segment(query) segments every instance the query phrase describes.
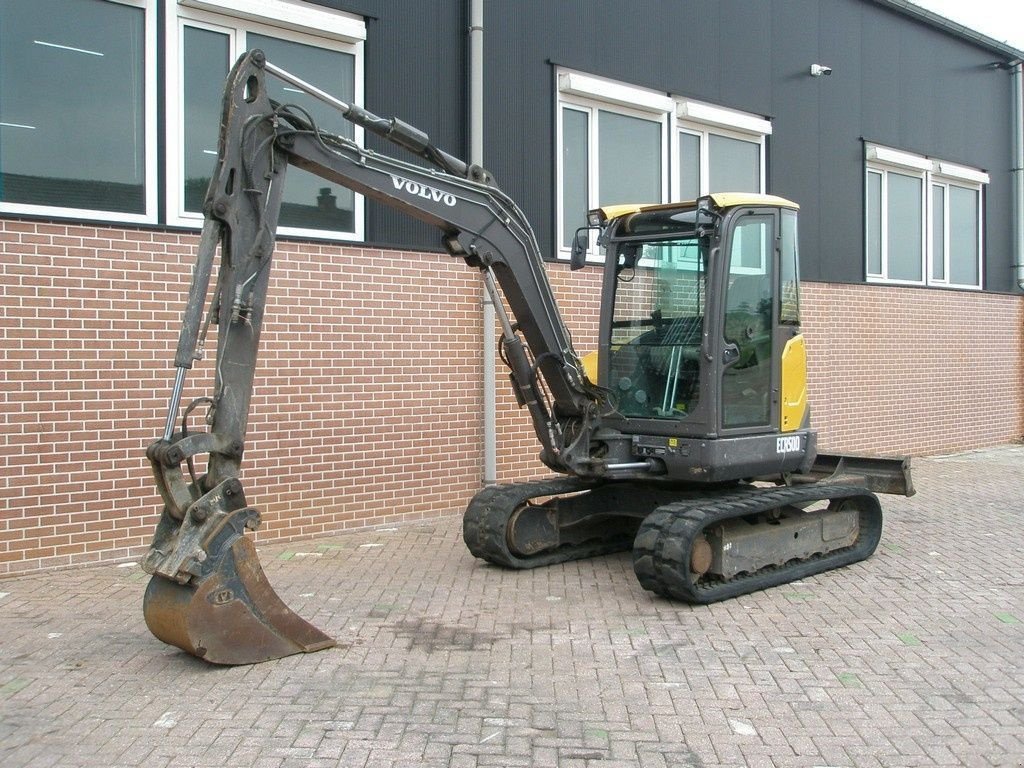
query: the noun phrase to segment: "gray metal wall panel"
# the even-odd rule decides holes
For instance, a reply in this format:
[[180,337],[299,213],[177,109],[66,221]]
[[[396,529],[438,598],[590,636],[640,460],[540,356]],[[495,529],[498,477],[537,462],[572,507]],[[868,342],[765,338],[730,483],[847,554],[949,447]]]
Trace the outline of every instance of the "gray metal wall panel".
[[[711,52],[718,74],[719,86],[712,100],[725,105],[745,105],[744,109],[762,115],[771,115],[770,97],[773,75],[769,65],[772,57],[772,36],[766,32],[772,26],[771,5],[766,3],[721,2],[717,50]],[[680,89],[685,85],[679,81],[688,76],[688,72],[677,67],[673,75],[673,88]]]
[[800,227],[803,278],[812,280],[821,279],[820,258],[820,198],[822,191],[822,180],[818,165],[824,140],[819,118],[823,83],[808,76],[810,63],[828,63],[819,54],[819,3],[812,0],[782,3],[775,9],[766,28],[772,41],[771,51],[763,68],[770,72],[771,113],[773,117],[773,133],[769,141],[770,162],[769,191],[799,202],[801,206]]
[[495,174],[499,184],[522,208],[533,226],[544,255],[553,255],[554,126],[553,71],[548,60],[572,26],[568,27],[559,19],[558,12],[565,13],[568,6],[581,6],[585,3],[533,3],[528,13],[520,3],[491,3],[485,5],[484,165]]
[[859,72],[863,62],[860,10],[862,4],[837,0],[822,4],[815,63],[833,66],[832,75],[815,79],[808,76],[810,61],[803,61],[803,71],[794,70],[793,80],[797,89],[810,84],[815,100],[814,119],[807,122],[818,131],[819,150],[817,156],[809,155],[798,159],[813,165],[805,171],[817,179],[817,195],[807,198],[801,226],[812,235],[801,246],[809,251],[803,259],[810,280],[861,281],[864,275],[863,238],[863,147],[857,127],[862,122],[861,80]]
[[[986,289],[1001,291],[1012,291],[1009,220],[1010,214],[1010,91],[1008,74],[990,66],[997,58],[990,52],[938,30],[919,24],[871,3],[855,3],[861,7],[863,52],[860,82],[861,112],[860,135],[871,141],[986,170],[992,176],[987,191],[986,220]],[[831,279],[845,279],[838,264],[824,262],[825,276]]]
[[[988,170],[993,179],[987,190],[987,289],[1011,290],[1009,155],[1010,83],[1006,73],[989,67],[997,54],[867,0],[770,0],[766,2],[679,0],[523,0],[485,4],[485,163],[532,220],[544,253],[554,253],[556,194],[554,174],[555,65],[771,117],[775,128],[769,143],[769,190],[802,203],[803,274],[809,279],[854,282],[863,281],[863,139]],[[367,106],[384,114],[396,114],[427,130],[446,150],[465,155],[465,0],[323,0],[324,4],[371,14],[366,45]],[[416,247],[436,247],[436,236],[385,211],[370,211],[370,240]],[[831,77],[810,78],[812,62],[834,67]]]
[[[319,4],[366,16],[365,67],[365,108],[384,117],[396,116],[425,131],[438,146],[459,157],[468,156],[468,139],[466,81],[468,20],[463,0],[352,0],[319,0]],[[366,238],[368,244],[434,250],[442,248],[437,229],[411,219],[373,201],[367,201]],[[369,148],[415,163],[415,157],[382,139],[370,135],[365,142]]]

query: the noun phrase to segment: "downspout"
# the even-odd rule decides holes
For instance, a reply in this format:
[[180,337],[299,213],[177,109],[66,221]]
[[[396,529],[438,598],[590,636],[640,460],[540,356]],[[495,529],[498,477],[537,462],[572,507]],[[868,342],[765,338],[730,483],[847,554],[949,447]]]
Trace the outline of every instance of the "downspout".
[[1022,61],[1018,60],[1011,64],[1012,100],[1012,162],[1011,167],[1012,203],[1013,207],[1012,212],[1013,253],[1017,285],[1024,291],[1024,74],[1022,74]]
[[[497,481],[496,397],[495,320],[495,309],[486,287],[481,285],[482,299],[483,417],[483,454],[482,481],[485,486],[494,485]],[[470,0],[469,5],[469,153],[471,164],[483,166],[483,0]]]

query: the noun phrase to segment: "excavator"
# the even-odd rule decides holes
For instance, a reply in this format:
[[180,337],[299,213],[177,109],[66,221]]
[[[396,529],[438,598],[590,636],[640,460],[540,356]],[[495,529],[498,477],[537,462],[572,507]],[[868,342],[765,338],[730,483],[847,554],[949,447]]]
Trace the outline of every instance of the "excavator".
[[[540,459],[553,474],[545,479],[484,487],[470,501],[463,517],[463,539],[473,556],[504,568],[525,569],[629,550],[641,587],[667,599],[706,605],[866,559],[879,543],[883,520],[877,493],[913,494],[909,460],[818,454],[808,406],[806,345],[800,324],[798,205],[777,196],[715,193],[690,202],[609,206],[591,211],[573,241],[571,267],[584,267],[588,251],[604,253],[600,328],[597,352],[578,357],[549,284],[543,257],[528,220],[488,171],[450,155],[410,124],[345,103],[275,65],[256,49],[238,58],[224,89],[217,162],[204,202],[205,217],[174,360],[176,371],[163,435],[146,449],[164,508],[142,567],[152,575],[142,603],[147,626],[158,639],[215,664],[249,664],[334,646],[334,640],[289,609],[269,584],[247,530],[258,527],[261,513],[248,503],[239,477],[284,180],[293,165],[436,227],[445,251],[480,272],[500,320],[498,347],[519,406],[526,410],[540,444]],[[416,161],[396,159],[320,129],[306,110],[270,99],[267,80],[271,77],[334,107],[349,121],[411,153]],[[181,407],[187,373],[203,356],[211,324],[217,327],[213,391]],[[205,429],[188,424],[197,409],[205,413]]]

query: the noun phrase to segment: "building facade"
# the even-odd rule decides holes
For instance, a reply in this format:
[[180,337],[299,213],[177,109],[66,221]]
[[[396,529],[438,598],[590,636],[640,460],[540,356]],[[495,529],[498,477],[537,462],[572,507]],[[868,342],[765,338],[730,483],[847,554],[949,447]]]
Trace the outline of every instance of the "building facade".
[[[198,240],[203,192],[213,164],[223,76],[239,53],[258,46],[276,63],[342,99],[415,124],[451,153],[469,158],[475,151],[532,222],[565,318],[581,353],[596,345],[599,269],[568,272],[568,243],[588,208],[615,203],[684,200],[714,190],[767,192],[799,201],[805,329],[809,345],[812,408],[825,450],[859,453],[935,454],[1005,442],[1023,435],[1024,309],[1021,291],[1021,53],[896,0],[637,3],[439,0],[8,0],[0,6],[0,349],[4,359],[0,472],[0,574],[137,556],[146,547],[160,511],[144,448],[162,432],[180,318]],[[492,346],[478,274],[442,252],[437,231],[339,187],[293,171],[286,187],[242,480],[264,519],[258,540],[284,540],[459,511],[484,480],[508,481],[545,474],[528,420],[501,386],[492,396],[484,350]],[[322,127],[392,154],[327,108],[281,85],[274,98],[299,104]],[[207,361],[191,374],[185,400],[207,393],[213,374]],[[474,98],[472,44],[482,44],[482,96]]]

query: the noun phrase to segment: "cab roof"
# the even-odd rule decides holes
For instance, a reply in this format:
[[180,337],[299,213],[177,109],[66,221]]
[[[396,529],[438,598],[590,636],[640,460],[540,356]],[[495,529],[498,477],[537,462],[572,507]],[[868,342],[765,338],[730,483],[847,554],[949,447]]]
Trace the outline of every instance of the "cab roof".
[[[748,205],[782,207],[798,210],[799,204],[778,196],[753,193],[714,193],[707,196],[719,210]],[[606,222],[623,216],[642,212],[691,207],[697,206],[697,201],[690,200],[671,203],[653,204],[620,204],[601,207],[590,212],[599,214],[602,222]]]

